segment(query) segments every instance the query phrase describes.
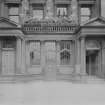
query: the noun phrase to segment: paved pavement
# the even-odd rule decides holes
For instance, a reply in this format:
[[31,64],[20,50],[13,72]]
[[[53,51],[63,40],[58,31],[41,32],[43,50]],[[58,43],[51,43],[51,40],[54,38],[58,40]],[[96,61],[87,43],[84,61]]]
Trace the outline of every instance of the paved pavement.
[[0,84],[0,105],[105,105],[105,84],[85,84],[75,83],[59,81],[32,81],[34,82],[22,83],[10,83]]

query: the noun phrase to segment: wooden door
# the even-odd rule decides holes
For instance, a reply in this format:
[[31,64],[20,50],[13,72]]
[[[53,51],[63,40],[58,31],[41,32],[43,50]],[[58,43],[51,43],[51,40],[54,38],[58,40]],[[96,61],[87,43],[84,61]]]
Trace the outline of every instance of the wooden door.
[[10,50],[12,51],[10,51],[6,50],[8,51],[3,51],[2,54],[2,74],[5,75],[13,75],[15,70],[15,51]]

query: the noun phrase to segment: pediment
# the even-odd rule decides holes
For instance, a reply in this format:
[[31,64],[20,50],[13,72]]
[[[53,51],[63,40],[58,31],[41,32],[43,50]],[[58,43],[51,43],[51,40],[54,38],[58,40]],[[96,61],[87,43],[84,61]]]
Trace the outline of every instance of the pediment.
[[85,23],[83,26],[105,26],[105,19],[102,17],[96,17],[98,18],[94,18]]
[[0,28],[17,28],[18,26],[18,24],[6,18],[2,17],[0,19]]

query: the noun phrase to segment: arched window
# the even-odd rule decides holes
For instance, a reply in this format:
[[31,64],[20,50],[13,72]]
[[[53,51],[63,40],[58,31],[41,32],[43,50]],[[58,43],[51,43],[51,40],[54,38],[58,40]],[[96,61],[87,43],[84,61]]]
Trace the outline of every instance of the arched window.
[[71,58],[72,54],[72,42],[70,41],[60,41],[60,64],[63,65],[71,65],[72,63],[72,59],[71,61],[72,56]]

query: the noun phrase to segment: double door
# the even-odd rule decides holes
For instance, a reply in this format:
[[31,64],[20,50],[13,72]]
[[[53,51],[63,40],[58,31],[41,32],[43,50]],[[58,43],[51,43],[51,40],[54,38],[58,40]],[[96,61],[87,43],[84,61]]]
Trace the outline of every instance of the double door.
[[2,74],[5,75],[13,75],[15,72],[15,51],[13,50],[3,50],[2,53]]

